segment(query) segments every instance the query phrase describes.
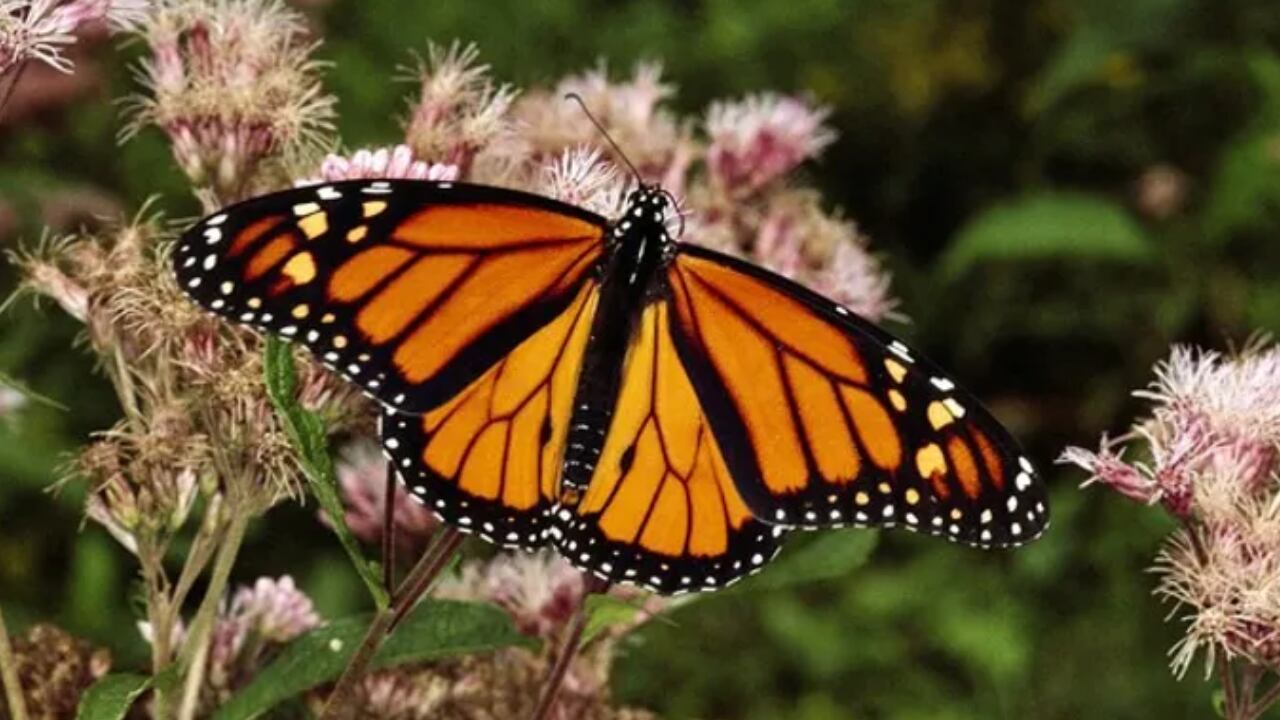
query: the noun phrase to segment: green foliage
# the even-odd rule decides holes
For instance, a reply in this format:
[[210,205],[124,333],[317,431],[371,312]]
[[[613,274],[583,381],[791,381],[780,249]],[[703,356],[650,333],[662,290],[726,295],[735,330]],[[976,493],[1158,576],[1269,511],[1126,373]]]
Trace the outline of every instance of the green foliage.
[[97,681],[83,696],[77,710],[77,720],[123,720],[135,701],[148,689],[151,683],[151,677],[133,674],[110,674]]
[[744,581],[739,587],[744,591],[772,590],[850,576],[867,562],[878,541],[878,533],[873,531],[823,533],[804,541],[794,538],[765,571]]
[[[261,715],[281,703],[323,683],[335,680],[345,667],[369,626],[370,616],[358,616],[329,623],[296,639],[281,651],[278,657],[215,713],[214,720],[247,720]],[[507,615],[495,607],[473,603],[425,600],[410,614],[377,654],[372,667],[381,668],[454,656],[487,652],[506,647],[529,645],[530,641],[516,631]]]
[[297,380],[291,346],[274,337],[267,337],[264,348],[264,368],[268,391],[296,449],[311,492],[316,498],[378,608],[386,607],[389,603],[389,597],[375,568],[365,558],[356,539],[346,524],[323,421],[315,414],[302,407],[297,399]]
[[980,214],[960,231],[940,261],[941,270],[952,276],[958,275],[981,263],[989,261],[1097,260],[1116,262],[1142,262],[1151,259],[1152,249],[1142,230],[1123,208],[1104,198],[1080,194],[1056,193],[1036,193],[1009,201]]

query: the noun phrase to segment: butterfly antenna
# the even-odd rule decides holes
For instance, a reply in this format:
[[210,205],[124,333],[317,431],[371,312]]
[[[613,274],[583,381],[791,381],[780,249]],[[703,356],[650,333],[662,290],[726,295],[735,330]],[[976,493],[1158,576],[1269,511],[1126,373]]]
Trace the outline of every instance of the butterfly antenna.
[[588,108],[582,97],[576,92],[565,93],[565,99],[574,101],[578,104],[586,116],[634,175],[637,184],[643,186],[643,182],[639,171]]

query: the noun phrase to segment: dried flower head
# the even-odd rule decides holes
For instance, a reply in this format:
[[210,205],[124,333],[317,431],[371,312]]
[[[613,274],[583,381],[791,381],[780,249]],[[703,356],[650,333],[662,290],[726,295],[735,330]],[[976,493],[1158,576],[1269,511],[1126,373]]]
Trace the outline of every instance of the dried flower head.
[[112,660],[109,650],[97,648],[52,625],[38,624],[33,626],[22,636],[14,639],[13,649],[16,674],[25,699],[29,717],[45,719],[76,717],[76,709],[86,689],[110,671]]
[[511,131],[507,113],[517,93],[509,85],[495,85],[489,77],[489,66],[478,63],[479,50],[473,45],[464,45],[456,42],[446,48],[433,44],[429,46],[427,61],[419,63],[416,73],[420,95],[412,107],[405,131],[408,144],[419,159],[456,166],[466,175],[478,153]]
[[[1280,347],[1256,341],[1236,356],[1176,347],[1168,359],[1156,366],[1156,379],[1148,389],[1134,393],[1152,404],[1150,415],[1138,421],[1131,432],[1115,440],[1104,439],[1098,452],[1068,447],[1059,461],[1083,467],[1090,475],[1085,484],[1101,483],[1125,496],[1148,503],[1158,503],[1184,523],[1160,552],[1155,568],[1160,580],[1157,593],[1174,604],[1187,632],[1172,651],[1174,672],[1183,675],[1197,654],[1204,650],[1207,672],[1218,662],[1237,660],[1262,668],[1280,670],[1280,507],[1280,351]],[[1138,459],[1125,459],[1126,450]]]
[[307,38],[302,16],[278,0],[227,0],[213,4],[189,0],[156,0],[156,6],[139,31],[151,49],[151,57],[143,61],[138,72],[148,91],[133,102],[133,117],[125,137],[152,123],[169,134],[177,162],[197,188],[211,191],[217,204],[224,204],[270,186],[286,184],[284,178],[258,178],[264,160],[285,154],[301,152],[320,145],[331,128],[335,99],[322,91],[317,74],[319,64],[310,57],[316,45]]
[[133,29],[145,16],[149,0],[73,0],[67,3],[56,0],[0,0],[0,76],[29,59],[38,61],[65,73],[72,72],[72,64],[61,52],[76,41],[75,33],[83,27],[95,23],[105,23],[111,30],[124,31]]

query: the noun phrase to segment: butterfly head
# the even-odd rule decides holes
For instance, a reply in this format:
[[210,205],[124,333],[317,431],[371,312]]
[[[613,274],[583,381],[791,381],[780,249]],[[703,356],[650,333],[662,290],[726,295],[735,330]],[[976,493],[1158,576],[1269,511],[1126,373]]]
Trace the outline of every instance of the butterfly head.
[[683,232],[683,219],[680,215],[674,196],[668,191],[656,185],[642,184],[628,195],[624,213],[615,224],[615,233],[620,240],[628,236],[642,236],[649,239],[659,241],[664,255],[674,249],[674,243],[668,229],[668,221],[673,218],[680,218],[680,226],[676,233],[677,237]]

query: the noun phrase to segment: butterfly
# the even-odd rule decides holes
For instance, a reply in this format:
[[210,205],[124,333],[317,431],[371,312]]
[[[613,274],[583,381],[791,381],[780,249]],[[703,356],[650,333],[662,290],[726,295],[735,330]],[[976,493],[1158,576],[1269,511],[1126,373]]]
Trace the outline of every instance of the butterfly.
[[717,589],[762,568],[794,529],[898,526],[978,547],[1013,547],[1038,537],[1049,523],[1045,487],[1010,435],[975,399],[922,355],[840,305],[763,268],[671,237],[665,223],[675,208],[668,192],[642,184],[628,195],[625,210],[616,220],[533,194],[487,186],[437,181],[365,180],[303,187],[247,200],[201,220],[179,239],[172,256],[180,286],[211,312],[304,345],[324,363],[380,402],[382,447],[411,496],[452,526],[503,546],[529,549],[550,545],[582,571],[667,594]]

